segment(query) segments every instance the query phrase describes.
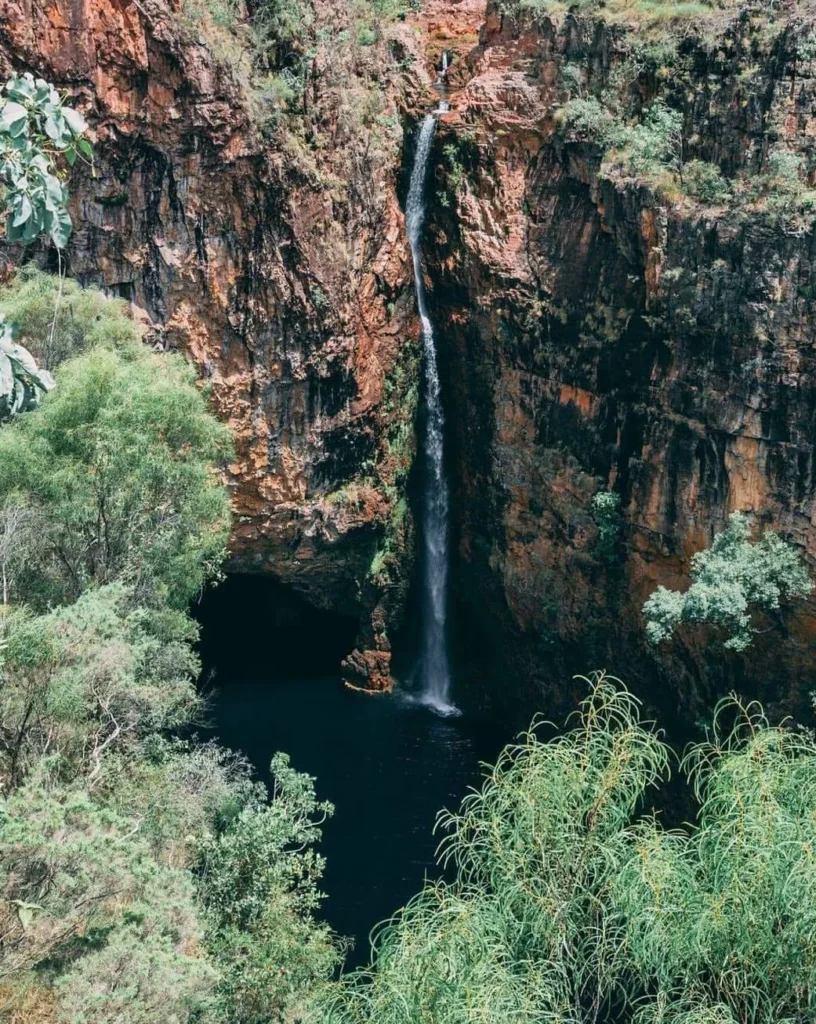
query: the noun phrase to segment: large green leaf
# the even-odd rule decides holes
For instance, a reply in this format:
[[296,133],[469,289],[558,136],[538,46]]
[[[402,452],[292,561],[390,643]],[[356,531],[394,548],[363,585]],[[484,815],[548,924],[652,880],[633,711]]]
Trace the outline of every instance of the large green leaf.
[[28,121],[28,112],[25,107],[15,102],[7,101],[0,111],[0,128],[13,136],[19,135],[26,126]]
[[67,107],[62,107],[62,114],[71,132],[76,136],[82,135],[87,129],[87,124],[83,117],[76,111]]
[[27,195],[22,195],[15,209],[16,209],[12,222],[12,227],[18,227],[31,218],[33,210],[31,202]]
[[69,214],[66,209],[63,207],[58,210],[51,227],[50,234],[53,241],[58,248],[64,248],[67,244],[72,231],[72,222]]
[[0,348],[0,406],[4,399],[8,399],[12,394],[14,386],[14,376],[11,362],[7,355]]

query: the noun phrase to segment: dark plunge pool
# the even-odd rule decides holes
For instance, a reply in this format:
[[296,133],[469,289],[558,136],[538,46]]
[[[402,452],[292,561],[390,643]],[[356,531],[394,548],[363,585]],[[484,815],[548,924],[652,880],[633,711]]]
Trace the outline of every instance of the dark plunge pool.
[[233,576],[206,597],[200,609],[204,677],[212,693],[210,718],[220,743],[245,753],[265,781],[271,756],[280,749],[290,754],[294,767],[316,777],[318,795],[335,803],[336,814],[325,826],[321,851],[326,858],[324,915],[337,931],[356,940],[347,967],[368,961],[370,929],[404,904],[421,886],[425,873],[436,874],[434,820],[440,807],[455,808],[469,787],[479,784],[482,761],[492,761],[509,737],[491,724],[467,717],[443,718],[395,696],[369,696],[351,692],[339,682],[339,658],[353,645],[355,622],[310,609],[290,591],[262,578]]

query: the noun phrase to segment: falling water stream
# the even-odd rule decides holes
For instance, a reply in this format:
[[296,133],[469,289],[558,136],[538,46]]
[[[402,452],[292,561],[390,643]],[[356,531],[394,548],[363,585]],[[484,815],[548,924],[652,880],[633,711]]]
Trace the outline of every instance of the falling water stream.
[[421,527],[423,542],[422,577],[422,630],[417,699],[442,715],[456,714],[457,710],[450,700],[451,683],[446,634],[449,493],[444,464],[444,419],[433,325],[429,316],[421,263],[421,241],[425,215],[425,196],[427,171],[436,123],[436,114],[428,114],[420,129],[406,209],[407,230],[413,258],[418,309],[421,321],[424,356],[424,398],[426,423],[422,449],[425,472]]
[[[204,678],[214,678],[218,691],[212,696],[213,732],[226,747],[242,751],[268,784],[270,758],[276,750],[288,751],[296,768],[316,776],[319,795],[335,803],[338,813],[323,826],[325,918],[339,933],[357,940],[346,962],[347,970],[369,961],[369,930],[418,892],[426,876],[439,877],[433,821],[440,807],[455,808],[468,790],[482,781],[480,762],[493,761],[509,735],[493,721],[482,719],[477,710],[457,717],[452,701],[446,634],[449,498],[443,455],[444,424],[435,342],[420,265],[426,179],[436,121],[432,114],[421,125],[406,210],[424,347],[423,432],[420,454],[423,464],[421,589],[422,637],[413,694],[407,699],[365,699],[341,685],[337,665],[354,643],[358,622],[312,608],[289,589],[265,576],[233,576],[209,593],[200,609]],[[445,109],[445,85],[438,83],[441,101],[437,115]]]

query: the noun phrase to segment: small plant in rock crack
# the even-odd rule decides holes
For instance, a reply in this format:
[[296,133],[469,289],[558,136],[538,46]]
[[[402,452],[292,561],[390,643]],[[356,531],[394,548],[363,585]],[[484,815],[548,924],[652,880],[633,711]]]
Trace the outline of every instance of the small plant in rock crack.
[[620,538],[623,523],[620,509],[621,499],[618,493],[607,491],[601,491],[594,495],[591,505],[591,513],[598,532],[594,551],[595,557],[604,562],[611,563],[618,561]]

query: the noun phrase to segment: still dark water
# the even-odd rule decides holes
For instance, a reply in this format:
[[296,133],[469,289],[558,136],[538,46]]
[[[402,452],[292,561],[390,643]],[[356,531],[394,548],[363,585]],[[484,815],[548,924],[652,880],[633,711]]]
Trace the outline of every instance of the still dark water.
[[335,803],[336,814],[325,826],[321,851],[326,857],[324,916],[337,931],[356,940],[346,966],[368,962],[370,929],[392,914],[419,890],[426,874],[437,875],[434,857],[438,839],[432,831],[439,808],[455,808],[468,789],[481,781],[481,761],[493,761],[509,736],[493,724],[464,716],[446,719],[396,696],[365,696],[342,687],[336,667],[340,651],[350,649],[349,633],[354,624],[307,609],[296,598],[267,581],[233,577],[205,600],[201,614],[203,630],[202,655],[212,690],[211,721],[221,744],[245,753],[265,782],[272,753],[286,750],[295,768],[316,777],[318,795]]

